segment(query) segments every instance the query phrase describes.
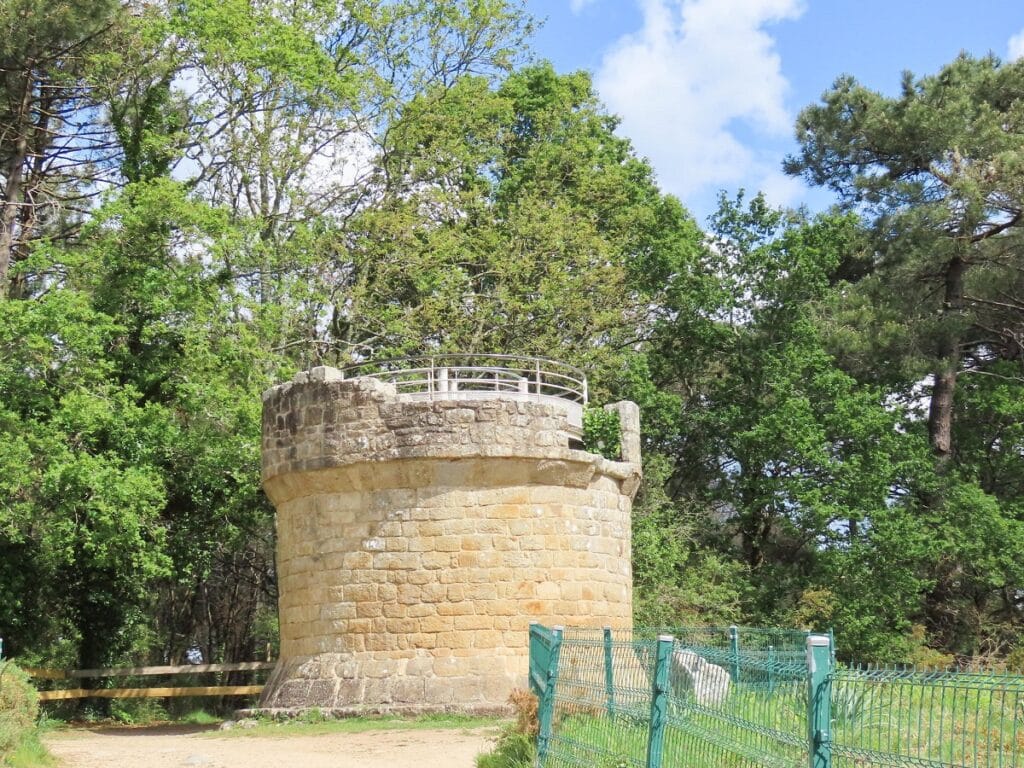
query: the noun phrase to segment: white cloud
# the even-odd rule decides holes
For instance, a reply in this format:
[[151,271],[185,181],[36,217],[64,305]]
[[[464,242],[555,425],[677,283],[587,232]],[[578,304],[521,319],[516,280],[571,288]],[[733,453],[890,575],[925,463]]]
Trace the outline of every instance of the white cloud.
[[571,12],[578,15],[586,6],[593,4],[596,0],[569,0]]
[[806,195],[808,190],[803,181],[799,178],[788,175],[777,169],[767,169],[751,188],[751,192],[758,191],[762,192],[769,204],[775,207],[790,207],[799,204]]
[[798,18],[803,11],[802,0],[640,0],[644,22],[641,31],[622,37],[605,56],[595,81],[608,108],[622,116],[622,131],[632,139],[639,152],[650,158],[665,189],[684,198],[702,191],[768,182],[774,197],[790,198],[797,188],[780,182],[778,154],[760,151],[736,130],[741,127],[756,136],[773,140],[790,133],[794,116],[784,107],[788,84],[781,72],[781,62],[772,37],[762,29],[769,23]]
[[1023,29],[1011,37],[1008,42],[1008,52],[1009,60],[1012,61],[1024,57],[1024,29]]

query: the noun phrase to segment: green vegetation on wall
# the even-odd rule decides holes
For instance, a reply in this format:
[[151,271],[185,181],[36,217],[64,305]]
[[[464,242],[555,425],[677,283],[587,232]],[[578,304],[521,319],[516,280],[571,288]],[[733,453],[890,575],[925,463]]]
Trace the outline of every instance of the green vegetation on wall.
[[587,451],[601,455],[609,459],[617,461],[621,459],[621,423],[618,413],[598,407],[587,407],[583,414],[583,442]]

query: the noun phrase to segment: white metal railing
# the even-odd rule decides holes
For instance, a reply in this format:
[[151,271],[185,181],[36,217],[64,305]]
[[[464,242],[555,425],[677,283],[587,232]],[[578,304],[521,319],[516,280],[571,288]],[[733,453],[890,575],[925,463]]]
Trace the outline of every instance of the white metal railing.
[[351,365],[341,369],[344,378],[370,377],[392,383],[402,400],[445,400],[498,399],[543,402],[561,407],[567,414],[570,429],[578,435],[582,430],[582,412],[588,401],[587,380],[582,371],[572,366],[546,358],[493,354],[441,354],[430,356],[384,359]]

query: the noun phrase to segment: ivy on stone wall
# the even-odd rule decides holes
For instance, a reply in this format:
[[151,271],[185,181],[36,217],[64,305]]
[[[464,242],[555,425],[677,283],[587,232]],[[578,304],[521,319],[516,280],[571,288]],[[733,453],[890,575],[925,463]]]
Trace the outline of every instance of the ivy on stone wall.
[[589,407],[584,410],[583,421],[583,442],[587,451],[601,455],[611,460],[620,460],[621,454],[621,428],[619,414],[615,411],[607,411],[600,407]]

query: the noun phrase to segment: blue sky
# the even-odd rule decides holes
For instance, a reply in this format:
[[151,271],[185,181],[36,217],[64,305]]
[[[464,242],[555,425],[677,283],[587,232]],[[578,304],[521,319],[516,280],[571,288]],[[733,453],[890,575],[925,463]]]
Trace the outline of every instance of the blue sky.
[[651,160],[663,189],[679,196],[701,222],[714,210],[718,190],[763,190],[775,204],[826,207],[831,201],[826,192],[807,190],[800,181],[783,176],[780,169],[782,158],[795,149],[792,126],[799,109],[817,101],[838,75],[848,72],[869,87],[895,95],[904,69],[919,75],[932,74],[963,50],[978,56],[991,52],[1005,59],[1024,55],[1024,0],[656,0],[526,0],[529,11],[545,22],[532,41],[536,57],[551,60],[560,71],[588,69],[607,108],[622,117],[620,132],[629,137],[639,153]]

